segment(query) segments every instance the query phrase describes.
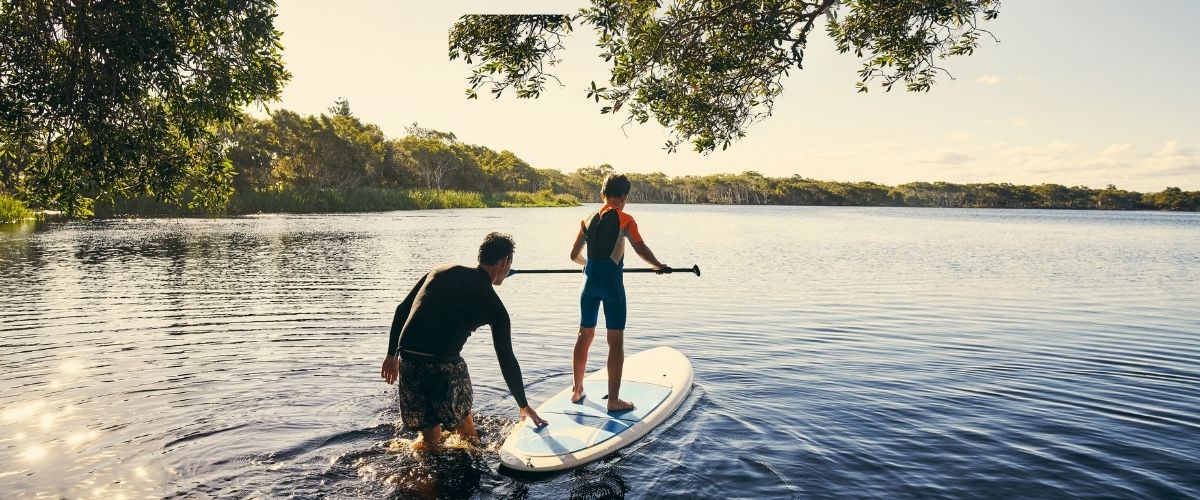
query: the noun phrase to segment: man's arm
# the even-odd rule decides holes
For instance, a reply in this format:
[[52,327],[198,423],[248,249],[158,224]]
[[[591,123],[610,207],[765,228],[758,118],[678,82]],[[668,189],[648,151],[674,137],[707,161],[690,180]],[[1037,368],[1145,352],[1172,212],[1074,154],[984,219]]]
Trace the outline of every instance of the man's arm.
[[492,305],[493,311],[491,326],[494,346],[504,379],[508,388],[513,395],[520,409],[520,419],[531,418],[538,428],[549,424],[539,416],[534,409],[529,406],[524,391],[523,381],[519,365],[511,344],[511,324],[509,316],[498,296],[493,293],[494,301]]
[[492,319],[490,323],[494,347],[505,383],[519,406],[523,408],[528,406],[524,391],[523,381],[519,364],[512,347],[511,340],[511,323],[507,311],[497,296],[492,306]]
[[581,265],[586,265],[586,260],[582,255],[582,251],[584,247],[586,239],[586,232],[581,223],[581,226],[572,248],[570,256],[571,260]]
[[407,321],[411,315],[411,311],[416,297],[426,280],[428,274],[421,278],[397,308],[391,326],[387,351],[381,370],[381,377],[389,384],[394,383],[398,377],[398,371],[399,367],[397,354],[400,336]]
[[404,326],[411,314],[411,310],[417,295],[423,286],[428,275],[421,278],[412,289],[401,303],[397,306],[390,331],[389,343],[387,353],[388,356],[395,356],[397,353],[399,338]]

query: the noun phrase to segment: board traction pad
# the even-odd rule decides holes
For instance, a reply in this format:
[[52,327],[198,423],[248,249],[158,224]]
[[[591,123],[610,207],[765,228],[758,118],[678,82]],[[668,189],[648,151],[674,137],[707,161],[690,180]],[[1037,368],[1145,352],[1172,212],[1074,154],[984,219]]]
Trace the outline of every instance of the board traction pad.
[[551,456],[574,452],[603,443],[631,427],[659,406],[671,392],[671,387],[644,382],[622,381],[620,397],[634,404],[636,409],[626,412],[608,414],[606,407],[607,400],[598,398],[607,393],[607,380],[584,380],[584,389],[587,396],[581,404],[571,403],[569,391],[562,397],[554,397],[536,410],[550,425],[539,429],[528,423],[523,424],[515,446],[528,456]]

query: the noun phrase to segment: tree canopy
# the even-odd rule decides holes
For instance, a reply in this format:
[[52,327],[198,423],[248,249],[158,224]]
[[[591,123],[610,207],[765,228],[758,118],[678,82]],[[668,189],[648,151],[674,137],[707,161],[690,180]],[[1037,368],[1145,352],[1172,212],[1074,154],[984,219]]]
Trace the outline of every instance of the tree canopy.
[[864,93],[874,81],[889,91],[900,81],[908,91],[929,91],[938,74],[946,72],[937,61],[948,56],[973,54],[984,31],[979,23],[997,18],[1000,0],[672,0],[664,6],[662,0],[595,0],[574,15],[472,15],[462,17],[450,30],[449,56],[473,65],[466,96],[477,99],[479,88],[487,88],[496,97],[513,88],[518,98],[538,98],[552,74],[548,68],[560,61],[563,37],[580,24],[595,28],[602,57],[611,67],[607,85],[590,84],[586,95],[602,105],[600,113],[627,112],[629,122],[645,123],[653,119],[672,132],[664,148],[671,152],[688,140],[696,151],[704,153],[726,148],[742,137],[750,124],[768,117],[790,71],[803,69],[804,51],[817,22],[824,17],[826,30],[840,52],[852,52],[863,61],[858,88]]
[[533,192],[548,189],[550,181],[514,153],[461,142],[454,133],[427,128],[415,123],[406,128],[406,136],[389,139],[377,125],[361,121],[346,100],[339,100],[326,113],[305,116],[285,109],[274,110],[266,120],[243,116],[234,127],[221,130],[235,174],[234,184],[238,191],[258,191],[296,188],[360,188],[369,186],[394,189],[456,190],[489,193],[511,191]]
[[198,206],[220,206],[230,196],[233,170],[226,156],[218,125],[241,118],[244,105],[277,98],[288,75],[281,61],[280,33],[274,29],[275,0],[146,0],[135,2],[90,1],[0,0],[0,192],[19,194],[49,208],[58,208],[72,215],[88,215],[96,196],[146,196]]

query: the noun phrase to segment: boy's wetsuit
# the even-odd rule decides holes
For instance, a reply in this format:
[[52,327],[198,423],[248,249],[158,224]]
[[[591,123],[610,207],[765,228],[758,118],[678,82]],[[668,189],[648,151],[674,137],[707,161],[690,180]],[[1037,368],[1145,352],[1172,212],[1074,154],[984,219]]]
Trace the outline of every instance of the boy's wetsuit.
[[624,243],[627,238],[631,243],[643,242],[633,218],[616,207],[606,204],[598,211],[581,222],[587,245],[587,262],[584,269],[585,279],[580,299],[581,313],[580,327],[593,329],[598,323],[599,306],[603,303],[606,329],[624,330],[626,321],[626,303],[623,282],[623,265]]
[[512,348],[510,316],[492,286],[490,277],[484,269],[447,264],[435,268],[422,278],[397,308],[391,328],[387,355],[399,355],[402,360],[426,360],[451,361],[458,358],[463,346],[474,330],[485,324],[490,324],[494,347],[506,384],[519,406],[523,408],[527,405],[520,368]]

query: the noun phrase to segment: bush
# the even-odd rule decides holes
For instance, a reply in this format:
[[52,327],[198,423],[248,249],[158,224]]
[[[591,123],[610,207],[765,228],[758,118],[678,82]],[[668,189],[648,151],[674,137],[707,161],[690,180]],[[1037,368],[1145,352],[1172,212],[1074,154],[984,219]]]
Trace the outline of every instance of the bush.
[[25,220],[35,219],[36,215],[33,211],[29,210],[22,202],[8,196],[0,195],[0,223],[6,223],[19,222]]

